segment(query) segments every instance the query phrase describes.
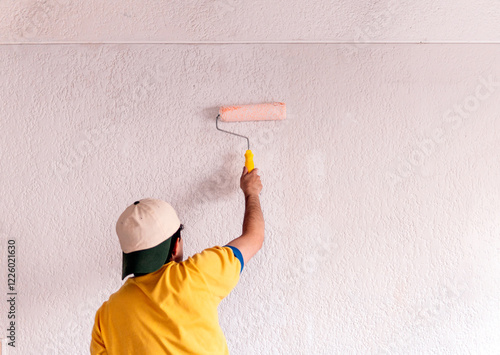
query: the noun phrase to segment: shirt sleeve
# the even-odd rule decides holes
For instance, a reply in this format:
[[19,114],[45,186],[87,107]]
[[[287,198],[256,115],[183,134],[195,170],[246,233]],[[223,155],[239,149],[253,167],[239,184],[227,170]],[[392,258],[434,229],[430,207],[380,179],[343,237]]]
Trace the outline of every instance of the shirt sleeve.
[[100,308],[96,313],[95,319],[92,331],[92,335],[90,347],[90,351],[91,355],[107,355],[108,353],[105,347],[100,329]]
[[237,248],[233,246],[226,245],[223,247],[230,247],[233,252],[233,253],[238,260],[239,260],[241,265],[240,273],[240,275],[243,270],[244,266],[244,261],[243,256],[240,250]]
[[[237,248],[226,246],[217,246],[203,250],[201,253],[196,254],[191,258],[193,263],[199,271],[206,283],[210,291],[219,301],[226,297],[238,283],[243,264],[235,254],[241,254]],[[236,253],[234,249],[238,250]]]

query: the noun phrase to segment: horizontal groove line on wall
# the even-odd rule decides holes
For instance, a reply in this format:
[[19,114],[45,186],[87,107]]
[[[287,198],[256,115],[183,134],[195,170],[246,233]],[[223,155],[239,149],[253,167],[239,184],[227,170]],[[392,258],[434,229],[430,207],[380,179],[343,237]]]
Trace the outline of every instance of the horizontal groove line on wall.
[[164,42],[160,41],[152,41],[134,42],[118,41],[86,42],[62,42],[0,42],[0,45],[60,45],[83,44],[126,44],[131,45],[150,44],[179,45],[206,44],[214,45],[225,44],[342,44],[363,45],[396,44],[500,44],[500,42],[488,41],[405,41],[374,41],[366,42],[344,41],[212,41],[168,41]]

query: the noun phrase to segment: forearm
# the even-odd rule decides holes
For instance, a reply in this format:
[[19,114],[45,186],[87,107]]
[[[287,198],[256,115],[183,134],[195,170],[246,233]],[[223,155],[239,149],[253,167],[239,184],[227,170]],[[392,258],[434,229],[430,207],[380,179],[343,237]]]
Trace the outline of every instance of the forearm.
[[263,215],[260,204],[259,196],[257,194],[245,196],[245,212],[242,230],[243,235],[251,235],[257,238],[264,239],[264,220]]

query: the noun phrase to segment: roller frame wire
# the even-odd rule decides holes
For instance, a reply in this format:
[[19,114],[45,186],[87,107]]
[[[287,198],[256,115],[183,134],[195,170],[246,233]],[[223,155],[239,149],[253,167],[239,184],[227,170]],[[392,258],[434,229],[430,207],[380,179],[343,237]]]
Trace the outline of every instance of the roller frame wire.
[[244,138],[247,140],[248,150],[250,150],[249,139],[248,137],[238,134],[221,129],[218,126],[218,122],[220,118],[220,114],[218,114],[216,120],[216,126],[217,130],[234,135]]

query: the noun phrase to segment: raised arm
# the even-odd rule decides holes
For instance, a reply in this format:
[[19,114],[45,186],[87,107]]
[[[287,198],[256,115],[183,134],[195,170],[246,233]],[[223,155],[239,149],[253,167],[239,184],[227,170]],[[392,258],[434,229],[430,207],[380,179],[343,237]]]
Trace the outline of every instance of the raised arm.
[[245,264],[261,249],[264,239],[264,220],[259,198],[259,194],[263,187],[260,178],[257,174],[258,169],[253,169],[249,174],[246,167],[244,167],[240,180],[240,185],[245,197],[245,211],[242,231],[242,235],[229,243],[227,245],[233,246],[239,249],[243,256]]

